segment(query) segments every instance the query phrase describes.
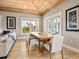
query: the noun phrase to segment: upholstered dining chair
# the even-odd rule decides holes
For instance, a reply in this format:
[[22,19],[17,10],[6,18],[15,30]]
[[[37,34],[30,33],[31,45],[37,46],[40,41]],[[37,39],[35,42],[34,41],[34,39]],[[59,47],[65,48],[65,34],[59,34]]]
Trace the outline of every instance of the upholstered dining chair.
[[47,50],[49,50],[50,54],[50,59],[52,59],[52,55],[57,52],[61,52],[62,59],[63,59],[63,49],[62,51],[63,41],[64,37],[60,35],[54,35],[49,44],[47,43],[44,45]]
[[36,37],[32,36],[29,32],[29,34],[27,34],[26,39],[26,47],[28,50],[28,55],[29,53],[29,52],[31,40],[36,40]]

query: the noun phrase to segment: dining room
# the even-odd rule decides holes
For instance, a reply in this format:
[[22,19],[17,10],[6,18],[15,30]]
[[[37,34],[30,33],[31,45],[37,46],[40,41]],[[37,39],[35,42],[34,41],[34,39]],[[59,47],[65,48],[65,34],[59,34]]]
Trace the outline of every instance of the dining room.
[[[0,0],[0,59],[79,59],[79,1],[78,0]],[[8,35],[8,37],[10,37],[10,39],[9,38],[7,38],[7,40],[5,40],[6,41],[6,43],[4,41],[3,42],[1,42],[3,40],[1,38],[2,37],[2,34],[1,35],[2,31],[7,30],[7,31],[11,32],[10,34],[7,34]],[[9,50],[8,54],[5,53],[7,52],[7,47],[6,46],[8,46],[9,47],[10,44],[11,44],[11,42],[13,42],[14,40],[13,34],[11,34],[13,30],[16,33],[16,39],[15,41]],[[12,39],[12,41],[9,42],[9,40],[11,40]],[[8,41],[10,44],[7,43]]]

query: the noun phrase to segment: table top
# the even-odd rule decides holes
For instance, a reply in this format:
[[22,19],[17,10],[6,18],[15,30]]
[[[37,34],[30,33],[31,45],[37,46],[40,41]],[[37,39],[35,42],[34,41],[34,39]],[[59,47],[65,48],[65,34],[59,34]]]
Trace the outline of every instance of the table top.
[[47,40],[52,38],[54,36],[50,33],[46,33],[40,32],[31,32],[32,35],[40,39],[41,40]]

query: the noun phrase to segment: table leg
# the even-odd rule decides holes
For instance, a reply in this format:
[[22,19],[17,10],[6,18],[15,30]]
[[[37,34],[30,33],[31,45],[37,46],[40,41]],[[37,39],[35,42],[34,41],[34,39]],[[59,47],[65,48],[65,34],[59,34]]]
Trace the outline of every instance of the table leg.
[[44,42],[42,40],[42,45],[40,49],[41,49],[42,55],[44,55]]
[[30,43],[31,39],[29,39],[28,48],[28,53],[29,55]]
[[63,50],[61,50],[61,53],[62,59],[64,59],[63,54]]
[[39,48],[38,49],[40,53],[40,40],[37,41],[39,41],[38,46]]
[[52,50],[51,45],[51,43],[49,43],[50,51],[50,59],[52,59],[52,55],[51,50]]

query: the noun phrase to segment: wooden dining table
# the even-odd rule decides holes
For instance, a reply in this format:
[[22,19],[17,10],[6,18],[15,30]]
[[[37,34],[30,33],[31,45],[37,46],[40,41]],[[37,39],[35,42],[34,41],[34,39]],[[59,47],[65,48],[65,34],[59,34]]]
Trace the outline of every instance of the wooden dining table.
[[32,35],[41,41],[47,40],[52,38],[53,37],[51,33],[47,33],[39,32],[31,32],[31,36]]
[[[30,46],[31,40],[34,39],[38,40],[38,42],[39,52],[41,52],[45,49],[41,49],[44,48],[44,44],[46,43],[50,43],[49,44],[50,49],[49,47],[50,51],[50,59],[51,59],[52,54],[51,51],[51,44],[52,46],[51,42],[50,42],[53,37],[54,36],[50,33],[37,32],[31,32],[30,35],[30,37],[33,37],[29,39],[29,48]],[[28,47],[28,51],[29,53],[29,49]],[[42,45],[39,44],[43,43],[42,44]]]
[[[46,43],[50,41],[52,37],[53,37],[51,33],[47,33],[39,32],[31,32],[30,34],[38,40],[38,44],[39,50],[40,53],[43,49],[42,48],[44,47],[44,43]],[[42,43],[42,45],[39,44]]]

